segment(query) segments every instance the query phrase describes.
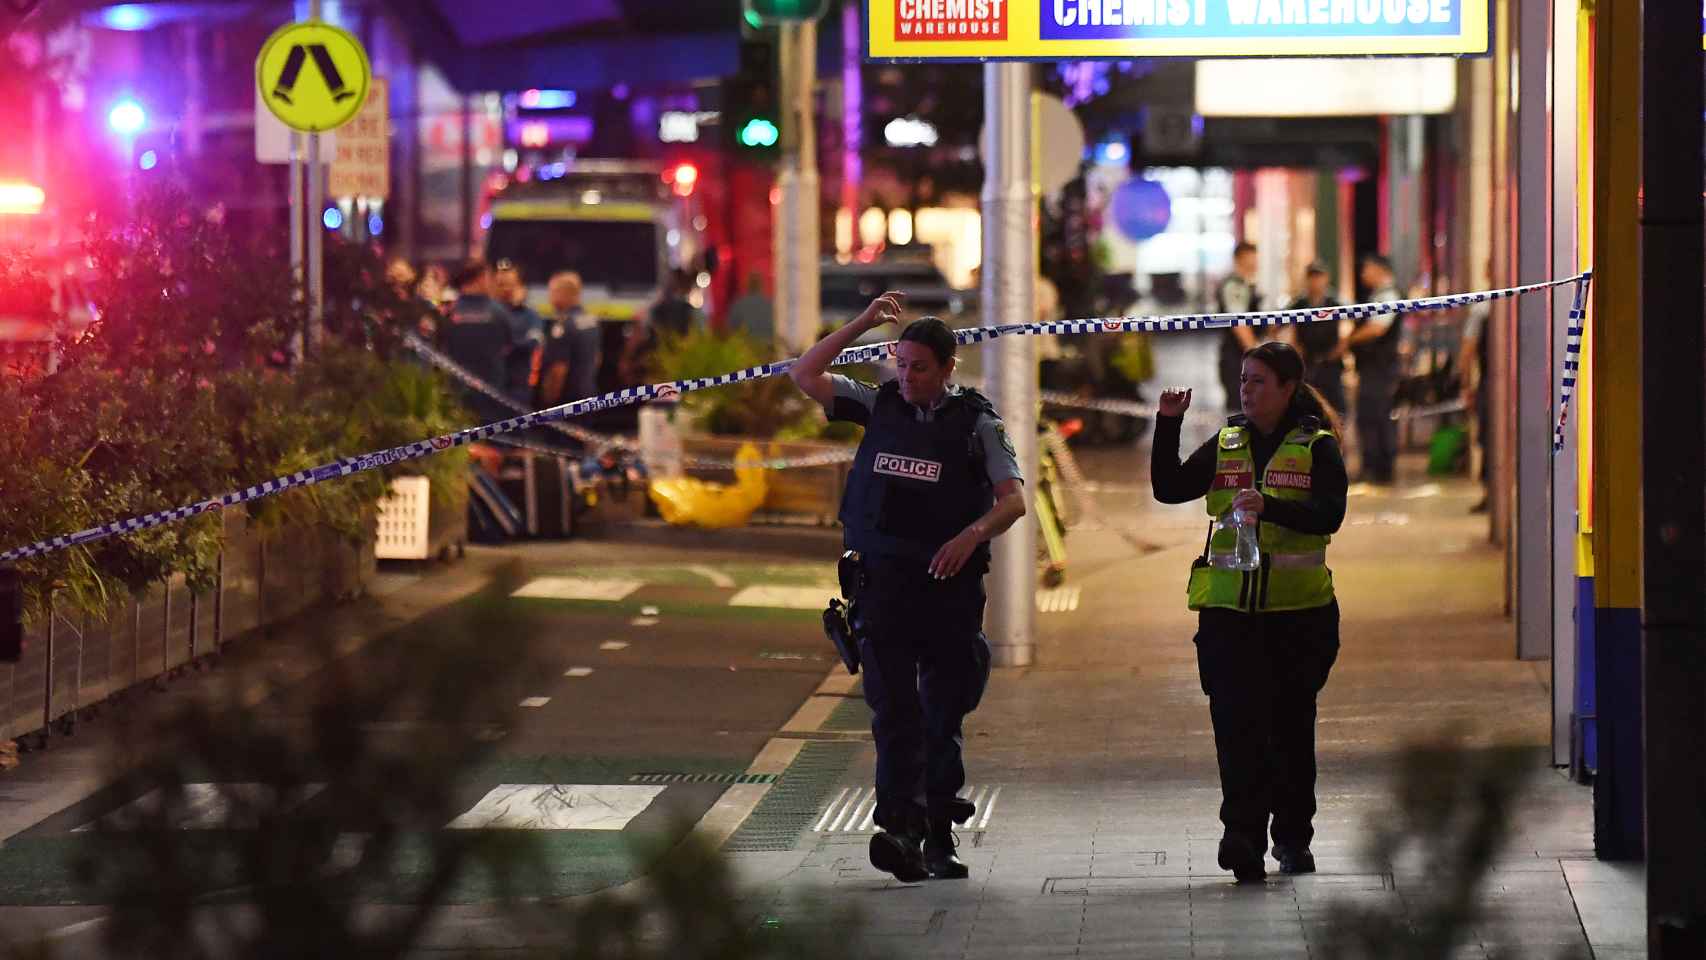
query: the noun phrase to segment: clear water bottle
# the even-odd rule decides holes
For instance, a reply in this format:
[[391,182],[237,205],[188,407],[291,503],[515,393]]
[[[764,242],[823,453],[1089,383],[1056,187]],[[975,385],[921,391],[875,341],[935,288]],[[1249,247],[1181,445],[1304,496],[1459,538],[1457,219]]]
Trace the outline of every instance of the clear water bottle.
[[1209,565],[1219,568],[1253,572],[1260,567],[1260,555],[1257,531],[1257,518],[1241,509],[1228,512],[1217,520],[1212,533],[1216,535],[1229,530],[1234,533],[1234,544],[1230,549],[1211,546],[1209,553]]

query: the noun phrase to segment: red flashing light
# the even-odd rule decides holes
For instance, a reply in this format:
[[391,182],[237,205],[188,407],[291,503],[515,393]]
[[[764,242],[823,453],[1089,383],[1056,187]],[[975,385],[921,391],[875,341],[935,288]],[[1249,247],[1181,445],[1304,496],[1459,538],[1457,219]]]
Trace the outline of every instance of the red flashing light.
[[32,216],[41,214],[46,199],[45,193],[40,187],[30,183],[14,181],[0,181],[0,215],[19,215]]
[[692,163],[682,163],[665,173],[663,178],[666,183],[670,184],[674,195],[685,198],[691,196],[696,186],[699,175],[697,168]]

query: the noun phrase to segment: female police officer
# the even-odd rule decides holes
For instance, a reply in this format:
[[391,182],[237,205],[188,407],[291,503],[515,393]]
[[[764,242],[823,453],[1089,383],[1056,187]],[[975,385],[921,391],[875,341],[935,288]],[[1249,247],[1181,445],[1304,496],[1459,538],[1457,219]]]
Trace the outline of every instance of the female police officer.
[[[1241,363],[1241,411],[1181,464],[1178,458],[1182,415],[1190,405],[1191,390],[1163,391],[1153,447],[1152,486],[1158,501],[1179,504],[1205,496],[1212,529],[1203,557],[1197,558],[1190,575],[1189,606],[1200,613],[1197,645],[1200,679],[1210,702],[1223,795],[1220,814],[1224,829],[1217,860],[1243,883],[1262,880],[1270,814],[1274,856],[1283,874],[1308,873],[1316,868],[1308,846],[1313,838],[1316,698],[1338,653],[1339,612],[1325,558],[1327,542],[1345,518],[1347,481],[1333,412],[1305,382],[1302,357],[1290,345],[1269,341],[1247,350]],[[1237,509],[1256,519],[1261,562],[1254,571],[1233,567],[1238,529],[1213,522]]]
[[815,344],[791,367],[790,378],[834,419],[862,423],[866,430],[852,468],[840,513],[847,547],[862,557],[860,657],[877,753],[875,822],[881,829],[869,844],[872,864],[906,882],[968,876],[968,869],[956,858],[952,825],[968,821],[974,810],[958,793],[964,784],[961,723],[980,699],[988,677],[990,649],[981,631],[990,540],[1025,515],[1022,481],[1011,443],[987,398],[949,383],[956,346],[952,331],[939,319],[926,317],[906,326],[894,348],[895,379],[879,387],[826,372],[832,359],[859,336],[899,317],[905,295],[891,292],[876,299],[860,316]]

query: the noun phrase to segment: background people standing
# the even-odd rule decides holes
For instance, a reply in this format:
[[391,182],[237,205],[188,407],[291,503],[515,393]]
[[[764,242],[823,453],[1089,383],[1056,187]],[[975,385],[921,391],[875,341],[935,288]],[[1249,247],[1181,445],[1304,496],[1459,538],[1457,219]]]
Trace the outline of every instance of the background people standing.
[[[512,322],[506,309],[491,296],[491,271],[484,260],[476,258],[466,261],[452,278],[458,295],[439,331],[439,343],[450,358],[497,390],[503,391],[506,381],[506,361],[515,343],[512,334]],[[475,410],[492,419],[510,415],[511,411],[481,394],[474,394],[469,398]]]
[[508,311],[511,328],[512,346],[505,359],[505,388],[511,397],[523,403],[531,401],[533,392],[531,380],[534,368],[535,353],[544,340],[544,320],[526,302],[527,294],[524,278],[519,268],[508,261],[500,261],[494,276],[494,290],[496,298]]
[[[1343,383],[1343,352],[1338,349],[1341,338],[1338,319],[1301,324],[1294,327],[1295,343],[1305,362],[1305,382],[1314,387],[1333,410],[1342,415],[1346,409],[1346,398]],[[1339,301],[1330,294],[1330,275],[1325,265],[1317,261],[1309,263],[1305,272],[1305,292],[1287,305],[1286,310],[1320,309],[1340,306]]]
[[542,408],[592,396],[597,393],[597,375],[600,362],[601,340],[597,319],[581,307],[582,282],[578,273],[566,271],[552,276],[549,286],[551,316],[547,322],[546,339],[540,353],[537,401]]
[[[1341,352],[1348,349],[1355,360],[1358,381],[1355,416],[1362,463],[1359,480],[1386,486],[1394,482],[1397,453],[1397,427],[1391,417],[1399,376],[1399,343],[1403,329],[1394,312],[1359,318],[1339,348]],[[1369,292],[1369,302],[1392,302],[1400,299],[1390,261],[1381,254],[1367,254],[1361,260],[1360,279]]]
[[[1233,251],[1233,272],[1222,281],[1216,292],[1216,311],[1222,313],[1241,313],[1259,310],[1262,298],[1255,285],[1258,265],[1258,253],[1255,244],[1240,241]],[[1255,328],[1244,326],[1234,326],[1224,331],[1220,346],[1219,370],[1227,411],[1237,411],[1239,404],[1239,376],[1244,352],[1257,344]]]

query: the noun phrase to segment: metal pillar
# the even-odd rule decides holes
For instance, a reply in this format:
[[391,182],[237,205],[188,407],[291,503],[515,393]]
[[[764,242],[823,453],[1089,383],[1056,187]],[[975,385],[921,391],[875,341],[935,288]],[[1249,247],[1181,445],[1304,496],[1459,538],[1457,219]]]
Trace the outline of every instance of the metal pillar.
[[[1542,660],[1552,655],[1553,621],[1552,436],[1556,396],[1550,297],[1531,295],[1517,301],[1514,371],[1516,432],[1513,451],[1517,497],[1514,504],[1515,602],[1518,658],[1526,660]],[[1510,146],[1513,161],[1516,226],[1512,239],[1516,282],[1530,282],[1546,277],[1551,271],[1552,181],[1550,106],[1547,90],[1551,39],[1550,4],[1518,4],[1512,25],[1516,75],[1510,104],[1515,132]]]
[[[1514,487],[1514,384],[1514,307],[1509,300],[1492,303],[1483,334],[1487,338],[1488,434],[1483,446],[1491,462],[1489,466],[1489,493],[1490,539],[1505,551],[1504,615],[1510,616],[1514,610],[1515,555],[1511,536]],[[1496,35],[1492,68],[1491,154],[1493,174],[1490,185],[1492,204],[1489,235],[1488,278],[1492,287],[1515,286],[1512,236],[1516,218],[1512,186],[1514,174],[1511,158],[1513,80],[1510,43],[1512,4],[1496,4],[1494,16]]]
[[[289,133],[289,209],[290,223],[289,232],[291,277],[296,297],[301,297],[304,291],[305,273],[303,224],[305,200],[302,176],[302,134],[292,129]],[[289,341],[293,361],[300,364],[305,354],[305,328],[299,328]]]
[[[1031,66],[1025,63],[985,64],[985,139],[982,145],[985,173],[981,196],[983,240],[982,287],[982,322],[985,326],[1033,322],[1037,239],[1035,228],[1038,200],[1032,169]],[[1037,578],[1036,520],[1028,516],[994,541],[986,631],[997,666],[1026,666],[1034,661],[1035,589]],[[1039,395],[1034,341],[1028,337],[1001,337],[988,348],[994,351],[986,376],[992,402],[1003,417],[1027,483],[1025,496],[1033,494],[1038,467],[1037,422]]]
[[[324,205],[326,185],[326,169],[321,156],[321,136],[317,133],[309,133],[307,139],[307,191],[305,208],[307,249],[308,315],[307,344],[310,349],[318,345],[322,338],[321,326],[323,313],[324,285],[323,232],[319,217]],[[321,0],[309,0],[308,21],[321,20],[322,10]]]
[[[1706,572],[1706,408],[1700,391],[1706,375],[1706,269],[1706,206],[1702,202],[1703,132],[1703,53],[1690,7],[1667,0],[1642,2],[1641,169],[1644,202],[1640,214],[1641,291],[1642,597],[1648,951],[1653,960],[1706,957],[1706,790],[1706,602],[1701,591]],[[1608,349],[1633,349],[1634,344],[1607,344]]]
[[[1578,445],[1573,429],[1580,418],[1578,398],[1563,448],[1551,458],[1551,550],[1553,765],[1567,768],[1572,763],[1577,695],[1578,659],[1574,626],[1578,596]],[[1570,6],[1559,6],[1553,13],[1551,71],[1552,171],[1551,276],[1568,276],[1582,265],[1579,210],[1588,197],[1578,193],[1579,139],[1578,85],[1586,80],[1578,74],[1578,13]],[[1549,294],[1550,350],[1549,378],[1557,376],[1568,340],[1568,314],[1575,292],[1567,288]],[[1556,420],[1557,389],[1547,390],[1551,419]]]
[[1424,134],[1423,118],[1418,115],[1392,116],[1387,123],[1386,178],[1388,223],[1386,252],[1393,265],[1400,292],[1406,291],[1419,277],[1421,234],[1424,228],[1421,210],[1421,181]]
[[820,195],[813,93],[816,76],[816,21],[788,22],[779,25],[779,58],[781,117],[781,149],[777,180],[779,200],[773,221],[773,240],[776,275],[775,301],[778,314],[778,332],[787,348],[801,350],[815,340],[820,326]]

